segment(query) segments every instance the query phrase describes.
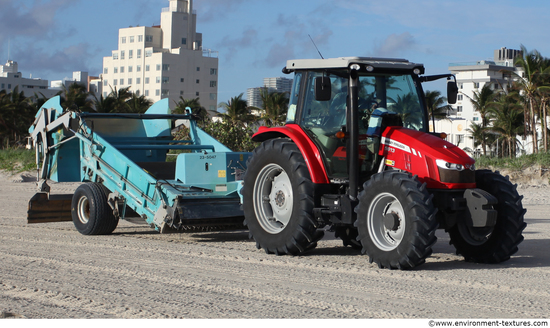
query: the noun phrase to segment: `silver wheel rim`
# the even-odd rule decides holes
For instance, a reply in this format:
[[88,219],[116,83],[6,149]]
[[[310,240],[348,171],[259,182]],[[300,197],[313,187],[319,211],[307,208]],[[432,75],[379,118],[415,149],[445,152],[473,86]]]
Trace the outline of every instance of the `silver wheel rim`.
[[88,198],[84,196],[83,196],[79,198],[77,210],[78,210],[78,215],[79,221],[83,224],[87,224],[89,221],[90,208],[89,205]]
[[[401,204],[391,193],[382,193],[377,195],[369,207],[367,219],[369,235],[376,246],[381,250],[386,251],[390,251],[396,248],[403,239],[406,225],[405,213]],[[387,228],[384,223],[384,217],[389,214],[397,215],[398,225],[394,231]]]
[[289,177],[282,167],[276,164],[267,164],[259,173],[255,181],[253,193],[254,211],[257,219],[262,228],[267,232],[271,234],[276,234],[281,232],[288,224],[292,215],[293,205],[293,198],[292,185]]

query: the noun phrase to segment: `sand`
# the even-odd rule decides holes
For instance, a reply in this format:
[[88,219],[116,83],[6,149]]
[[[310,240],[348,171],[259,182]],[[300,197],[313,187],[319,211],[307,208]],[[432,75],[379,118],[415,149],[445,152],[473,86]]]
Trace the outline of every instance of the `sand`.
[[[17,318],[547,318],[550,311],[550,188],[542,181],[523,180],[518,190],[524,197],[526,229],[518,252],[508,261],[494,265],[468,263],[454,253],[447,234],[440,230],[433,254],[424,265],[409,271],[381,270],[358,251],[345,247],[328,232],[316,249],[301,256],[282,256],[268,255],[257,249],[244,230],[161,235],[147,226],[121,222],[113,234],[106,236],[84,236],[78,233],[71,222],[39,224],[30,225],[26,223],[27,202],[36,190],[32,176],[11,175],[2,172],[0,179],[0,317]],[[78,184],[51,184],[53,193],[71,193]]]

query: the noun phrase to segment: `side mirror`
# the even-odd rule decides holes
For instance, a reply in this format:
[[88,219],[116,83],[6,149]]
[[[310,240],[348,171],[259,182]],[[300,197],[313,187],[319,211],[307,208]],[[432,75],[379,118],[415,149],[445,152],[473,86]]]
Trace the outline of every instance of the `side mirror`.
[[456,80],[447,79],[447,102],[450,104],[455,104],[457,100],[458,90],[458,88]]
[[323,76],[321,77],[316,77],[314,81],[315,95],[315,100],[320,101],[327,101],[331,99],[332,92],[331,91],[331,82],[329,77]]

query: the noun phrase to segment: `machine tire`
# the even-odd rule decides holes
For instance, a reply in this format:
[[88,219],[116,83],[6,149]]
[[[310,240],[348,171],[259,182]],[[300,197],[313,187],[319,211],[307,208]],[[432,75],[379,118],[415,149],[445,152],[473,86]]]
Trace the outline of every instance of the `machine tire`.
[[118,218],[115,217],[112,210],[107,201],[108,190],[102,185],[98,183],[86,183],[81,185],[76,189],[72,199],[71,213],[73,222],[77,230],[84,235],[103,235],[112,233],[116,228],[118,224]]
[[312,215],[314,206],[313,194],[314,188],[305,160],[295,143],[287,139],[271,139],[264,142],[254,150],[253,155],[249,160],[244,178],[243,197],[243,209],[245,217],[244,224],[249,228],[249,237],[255,240],[258,249],[263,248],[266,253],[279,255],[288,254],[296,255],[315,247],[317,242],[323,235],[323,231],[317,231],[317,224]]
[[336,227],[332,229],[334,229],[335,237],[341,239],[345,247],[349,246],[357,250],[361,250],[362,248],[361,242],[357,240],[358,234],[357,228],[349,226],[349,227],[344,226],[342,227]]
[[379,268],[400,269],[409,269],[424,263],[426,258],[432,254],[432,247],[437,240],[435,235],[438,225],[435,215],[437,211],[432,202],[432,197],[426,189],[426,184],[421,184],[416,177],[409,174],[397,171],[385,171],[374,175],[364,185],[364,189],[359,196],[359,204],[356,208],[357,219],[355,224],[359,235],[358,239],[363,246],[362,253],[368,255],[370,263],[374,262],[378,264]]
[[493,172],[489,170],[477,170],[475,173],[477,187],[490,193],[497,198],[498,202],[494,207],[497,211],[497,222],[493,228],[485,231],[481,230],[481,232],[486,235],[483,239],[480,235],[474,236],[472,230],[468,229],[462,220],[458,221],[456,225],[449,230],[450,239],[450,243],[455,246],[457,255],[463,255],[466,261],[482,263],[499,263],[507,260],[518,251],[518,246],[524,239],[522,233],[526,226],[524,219],[524,215],[526,211],[523,207],[521,201],[523,197],[519,195],[516,189],[518,185],[514,185],[509,181],[508,176],[504,177],[498,172]]

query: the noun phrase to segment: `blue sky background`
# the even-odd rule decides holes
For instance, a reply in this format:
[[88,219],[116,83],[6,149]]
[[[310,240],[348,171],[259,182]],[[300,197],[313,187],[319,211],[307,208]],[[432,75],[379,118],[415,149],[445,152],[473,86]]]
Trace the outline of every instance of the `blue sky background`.
[[[288,59],[319,57],[307,34],[313,38],[325,58],[348,56],[368,56],[404,58],[424,64],[428,74],[448,73],[448,63],[492,59],[494,50],[504,47],[518,49],[522,43],[529,50],[537,49],[545,56],[550,57],[550,18],[550,0],[497,1],[473,0],[454,1],[436,0],[341,0],[335,1],[315,0],[194,0],[194,7],[198,16],[197,32],[203,33],[203,47],[219,51],[219,101],[226,101],[252,87],[262,86],[264,77],[285,76],[280,72]],[[133,26],[150,26],[159,24],[161,9],[169,5],[169,0],[0,0],[0,62],[6,63],[10,43],[9,59],[17,61],[24,77],[58,80],[72,76],[72,71],[87,71],[92,75],[99,75],[102,70],[102,58],[117,48],[118,29]],[[443,89],[444,85],[433,82],[424,89]]]

